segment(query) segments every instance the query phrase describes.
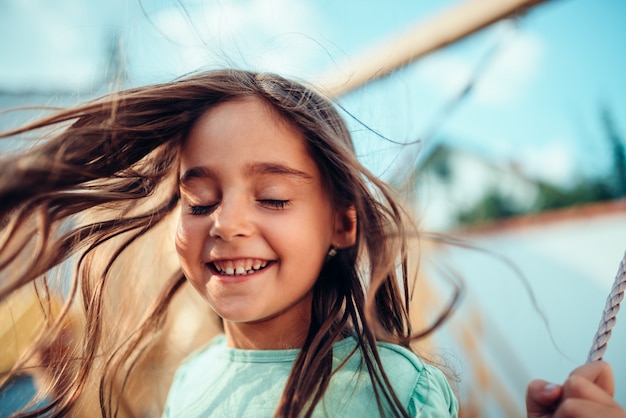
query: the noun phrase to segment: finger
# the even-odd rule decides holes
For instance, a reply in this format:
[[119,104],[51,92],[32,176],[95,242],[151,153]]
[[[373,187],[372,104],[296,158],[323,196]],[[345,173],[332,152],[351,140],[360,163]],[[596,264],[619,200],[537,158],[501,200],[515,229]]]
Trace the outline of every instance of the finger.
[[569,398],[564,400],[559,406],[555,412],[552,418],[587,418],[591,417],[614,418],[626,418],[626,412],[618,405],[611,406],[598,404],[592,401],[580,399]]
[[592,382],[612,397],[614,394],[614,382],[612,370],[608,363],[601,361],[596,361],[594,362],[588,363],[572,371],[569,378],[576,377],[581,377]]
[[540,418],[549,417],[556,407],[561,396],[562,391],[562,387],[542,380],[533,380],[528,386],[526,396],[526,405],[528,418]]
[[563,391],[562,396],[564,400],[571,399],[578,399],[591,401],[596,403],[610,406],[614,406],[616,404],[611,394],[609,393],[599,385],[579,374],[572,374],[563,385]]

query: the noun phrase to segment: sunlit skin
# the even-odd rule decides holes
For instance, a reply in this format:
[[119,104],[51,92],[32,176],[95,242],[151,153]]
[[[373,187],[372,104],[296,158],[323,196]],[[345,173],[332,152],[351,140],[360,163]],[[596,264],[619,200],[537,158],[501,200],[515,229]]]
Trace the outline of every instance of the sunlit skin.
[[594,361],[574,369],[562,385],[552,384],[542,380],[534,380],[528,385],[526,397],[527,418],[626,418],[626,412],[614,399],[614,381],[612,369],[608,364],[601,361]]
[[310,321],[311,290],[326,259],[330,246],[345,247],[353,244],[355,237],[354,216],[347,210],[336,211],[324,186],[319,169],[307,151],[302,133],[283,120],[258,98],[246,98],[220,104],[207,111],[194,125],[182,149],[180,170],[181,212],[176,237],[176,246],[184,273],[191,283],[223,320],[228,345],[238,348],[273,349],[301,347]]

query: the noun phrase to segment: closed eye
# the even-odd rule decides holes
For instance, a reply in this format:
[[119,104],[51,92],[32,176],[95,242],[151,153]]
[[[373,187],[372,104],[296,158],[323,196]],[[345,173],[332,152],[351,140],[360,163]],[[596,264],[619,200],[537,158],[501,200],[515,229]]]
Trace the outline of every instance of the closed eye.
[[191,215],[197,216],[209,214],[214,211],[217,206],[217,204],[213,204],[215,205],[199,206],[191,206],[189,207]]
[[283,209],[290,203],[289,200],[285,200],[265,199],[261,199],[263,200],[258,200],[259,203],[264,206],[269,208],[276,209]]

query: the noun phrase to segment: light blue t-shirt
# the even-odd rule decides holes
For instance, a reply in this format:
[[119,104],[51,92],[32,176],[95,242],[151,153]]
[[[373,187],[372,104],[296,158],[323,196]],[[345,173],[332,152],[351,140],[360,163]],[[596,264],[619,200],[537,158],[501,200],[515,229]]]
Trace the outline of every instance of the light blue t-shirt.
[[[190,418],[203,417],[231,418],[235,417],[256,418],[269,418],[274,415],[295,359],[300,350],[246,350],[229,348],[223,335],[217,337],[205,348],[188,358],[178,370],[168,396],[164,417]],[[378,347],[383,366],[396,394],[411,416],[427,418],[444,417],[458,417],[458,403],[443,373],[435,367],[424,363],[414,354],[401,346],[380,342]],[[313,417],[379,417],[380,415],[370,378],[359,350],[332,376],[326,392],[314,411]],[[356,339],[351,337],[333,344],[333,371],[349,356],[356,344]]]

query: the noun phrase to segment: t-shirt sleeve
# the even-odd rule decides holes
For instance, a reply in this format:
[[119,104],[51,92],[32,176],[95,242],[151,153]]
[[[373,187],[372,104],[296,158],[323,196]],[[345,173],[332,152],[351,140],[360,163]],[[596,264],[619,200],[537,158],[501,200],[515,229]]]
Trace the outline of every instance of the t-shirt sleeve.
[[418,378],[408,406],[409,415],[413,417],[424,418],[437,418],[458,417],[458,402],[443,372],[434,366],[430,365],[425,365]]

